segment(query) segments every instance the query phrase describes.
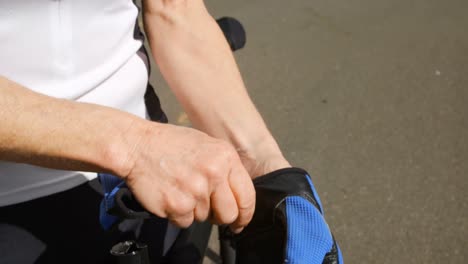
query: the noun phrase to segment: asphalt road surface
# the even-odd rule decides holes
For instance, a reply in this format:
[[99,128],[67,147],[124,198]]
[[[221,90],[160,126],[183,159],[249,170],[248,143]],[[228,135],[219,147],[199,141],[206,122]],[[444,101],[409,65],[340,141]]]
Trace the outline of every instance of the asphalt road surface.
[[[237,53],[236,57],[251,95],[288,158],[294,165],[304,167],[311,173],[325,207],[327,219],[341,245],[346,263],[468,263],[468,0],[258,0],[215,1],[208,0],[207,5],[215,17],[232,16],[241,20],[247,29],[248,39],[246,48]],[[152,79],[172,122],[188,125],[187,118],[156,72]]]

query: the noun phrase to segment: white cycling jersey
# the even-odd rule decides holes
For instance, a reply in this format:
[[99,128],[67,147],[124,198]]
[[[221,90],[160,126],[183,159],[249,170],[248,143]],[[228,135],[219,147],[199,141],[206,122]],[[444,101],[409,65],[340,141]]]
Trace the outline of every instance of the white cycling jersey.
[[[132,0],[16,0],[12,1],[0,0],[0,75],[25,86],[34,91],[55,97],[110,106],[145,118],[146,111],[143,99],[148,80],[148,73],[146,65],[146,57],[138,52],[142,45],[142,41],[134,38],[138,11]],[[0,206],[10,205],[69,189],[96,177],[95,173],[76,172],[53,170],[24,164],[0,162]]]

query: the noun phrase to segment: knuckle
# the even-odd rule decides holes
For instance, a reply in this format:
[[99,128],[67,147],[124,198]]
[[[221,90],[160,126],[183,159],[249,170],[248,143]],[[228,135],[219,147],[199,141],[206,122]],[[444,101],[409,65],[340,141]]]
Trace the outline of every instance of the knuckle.
[[233,159],[234,159],[235,152],[232,146],[228,142],[219,141],[211,156],[212,157],[209,162],[205,162],[204,167],[206,172],[210,178],[219,179],[227,176],[227,172],[231,169]]
[[203,199],[207,197],[208,195],[208,189],[206,180],[205,180],[202,178],[195,178],[191,183],[191,187],[192,195],[197,198],[199,199]]
[[225,163],[224,165],[223,163],[218,161],[215,161],[208,164],[205,164],[205,168],[204,169],[207,175],[210,179],[218,179],[223,177],[224,170],[226,170],[222,168],[225,167]]
[[162,206],[164,210],[164,214],[168,217],[172,214],[172,211],[171,200],[166,193],[162,193],[161,202],[161,206]]
[[193,210],[193,203],[191,203],[189,198],[183,197],[174,197],[172,198],[167,200],[166,205],[167,203],[167,210],[169,215],[174,215],[176,216],[185,215],[189,213]]

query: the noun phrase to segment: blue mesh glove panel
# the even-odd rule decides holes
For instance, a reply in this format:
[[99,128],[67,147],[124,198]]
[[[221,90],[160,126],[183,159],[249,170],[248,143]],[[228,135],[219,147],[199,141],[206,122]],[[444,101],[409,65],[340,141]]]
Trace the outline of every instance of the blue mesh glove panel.
[[324,218],[316,208],[304,198],[296,196],[286,198],[285,202],[286,204],[287,226],[288,227],[287,234],[286,259],[285,262],[293,264],[308,263],[322,263],[325,256],[331,249],[333,245],[333,238],[326,223]]

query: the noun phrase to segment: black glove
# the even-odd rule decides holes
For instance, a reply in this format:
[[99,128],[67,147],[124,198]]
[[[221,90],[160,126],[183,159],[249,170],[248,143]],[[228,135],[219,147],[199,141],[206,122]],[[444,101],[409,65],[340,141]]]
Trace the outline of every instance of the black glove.
[[343,260],[340,250],[323,216],[323,207],[307,172],[298,168],[287,168],[270,173],[254,180],[254,184],[256,191],[256,209],[252,221],[239,235],[232,234],[227,227],[221,235],[223,239],[228,239],[236,251],[236,263],[243,264],[253,264],[264,263],[273,264],[277,263],[308,264],[342,264]]

